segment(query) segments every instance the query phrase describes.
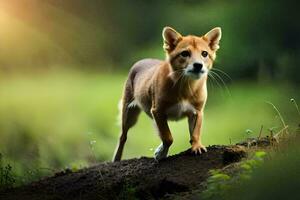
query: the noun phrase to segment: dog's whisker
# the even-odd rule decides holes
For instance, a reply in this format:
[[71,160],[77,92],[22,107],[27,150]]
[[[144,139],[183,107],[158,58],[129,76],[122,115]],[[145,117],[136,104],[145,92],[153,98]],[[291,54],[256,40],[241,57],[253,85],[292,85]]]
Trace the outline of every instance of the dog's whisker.
[[208,77],[210,77],[208,79],[209,87],[214,89],[214,83],[211,77],[210,73],[208,73]]
[[221,73],[227,77],[230,81],[234,81],[232,79],[227,73],[220,69],[213,67],[215,68],[210,69],[213,71],[217,71]]
[[230,93],[229,89],[224,81],[220,75],[213,71],[210,72],[214,74],[215,74],[216,78],[218,78],[220,80],[224,87],[229,96],[231,97],[231,93]]
[[212,80],[217,84],[220,89],[223,89],[222,85],[220,84],[218,80],[214,77],[212,73],[207,73],[209,74],[209,78],[210,76]]
[[[213,89],[211,90],[214,90],[214,86],[212,81],[209,77],[208,80],[209,87],[208,85],[208,87]],[[208,76],[210,76],[209,73]]]

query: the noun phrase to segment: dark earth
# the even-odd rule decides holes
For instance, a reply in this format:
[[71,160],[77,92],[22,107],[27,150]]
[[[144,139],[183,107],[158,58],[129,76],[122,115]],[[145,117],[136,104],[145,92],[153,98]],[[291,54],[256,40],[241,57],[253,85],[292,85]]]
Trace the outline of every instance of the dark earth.
[[67,170],[56,174],[52,177],[48,177],[28,185],[6,190],[0,194],[0,200],[51,200],[66,200],[95,199],[99,200],[132,199],[141,199],[145,200],[158,199],[202,199],[199,195],[201,191],[205,188],[204,183],[210,174],[208,170],[215,169],[221,169],[234,162],[240,161],[246,154],[245,148],[238,145],[230,146],[211,146],[207,148],[209,152],[198,155],[190,154],[190,150],[171,156],[163,160],[158,162],[152,158],[143,157],[138,159],[136,158],[114,163],[110,162],[106,162],[74,172]]

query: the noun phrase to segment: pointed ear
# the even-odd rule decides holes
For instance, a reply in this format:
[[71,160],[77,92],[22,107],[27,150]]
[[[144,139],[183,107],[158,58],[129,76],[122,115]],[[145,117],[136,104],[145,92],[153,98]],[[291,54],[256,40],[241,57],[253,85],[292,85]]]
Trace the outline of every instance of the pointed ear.
[[214,28],[204,35],[205,38],[209,43],[210,48],[214,51],[218,50],[219,48],[219,42],[221,38],[221,28],[219,27],[215,27],[217,28]]
[[170,27],[165,27],[163,30],[162,34],[164,42],[164,43],[163,47],[165,51],[170,52],[175,49],[175,48],[180,40],[182,39],[182,35],[180,34],[172,28]]

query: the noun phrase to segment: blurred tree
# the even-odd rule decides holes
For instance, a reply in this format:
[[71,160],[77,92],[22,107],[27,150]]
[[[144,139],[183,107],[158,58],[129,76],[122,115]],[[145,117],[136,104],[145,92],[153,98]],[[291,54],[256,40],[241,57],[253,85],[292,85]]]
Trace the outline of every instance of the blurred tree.
[[201,35],[215,26],[221,26],[223,30],[223,36],[221,46],[216,66],[230,73],[233,78],[241,78],[265,80],[270,79],[287,79],[300,83],[300,77],[294,75],[299,71],[298,62],[300,43],[299,35],[300,31],[298,5],[297,0],[280,0],[276,1],[266,0],[225,1],[217,0],[202,2],[195,0],[158,1],[158,0],[147,1],[125,0],[121,2],[116,0],[107,1],[103,0],[48,0],[42,1],[32,0],[11,1],[1,2],[0,11],[0,24],[3,29],[0,33],[0,58],[1,68],[15,68],[26,65],[32,68],[42,68],[57,65],[77,66],[81,68],[107,70],[122,69],[127,70],[136,59],[155,56],[162,57],[163,53],[161,46],[161,29],[167,25],[172,26],[184,34],[196,34]]

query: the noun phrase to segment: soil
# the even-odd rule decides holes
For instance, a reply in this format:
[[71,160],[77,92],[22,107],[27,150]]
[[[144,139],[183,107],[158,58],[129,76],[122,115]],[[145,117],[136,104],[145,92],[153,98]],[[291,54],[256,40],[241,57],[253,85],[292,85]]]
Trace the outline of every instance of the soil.
[[234,146],[212,146],[208,147],[208,152],[200,155],[192,155],[189,150],[172,156],[158,162],[152,158],[143,157],[131,159],[113,163],[111,162],[106,162],[74,172],[67,170],[56,174],[52,177],[48,177],[36,182],[20,187],[7,190],[0,195],[0,200],[16,200],[20,199],[25,200],[63,200],[95,199],[99,200],[132,199],[150,199],[200,199],[199,194],[204,188],[203,184],[209,175],[209,170],[214,169],[220,169],[234,162],[237,162],[246,156],[246,150],[241,146],[232,145]]

